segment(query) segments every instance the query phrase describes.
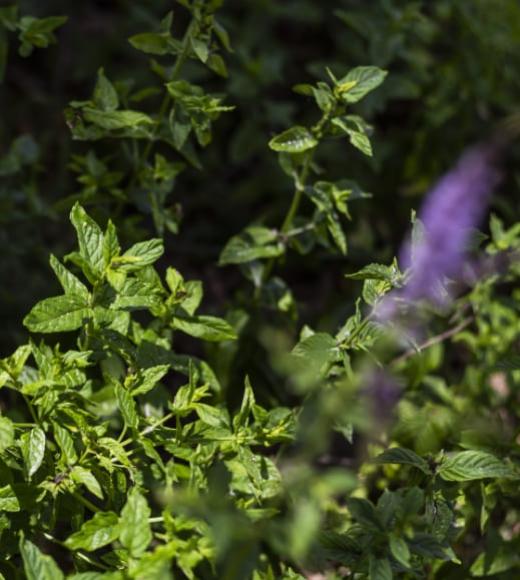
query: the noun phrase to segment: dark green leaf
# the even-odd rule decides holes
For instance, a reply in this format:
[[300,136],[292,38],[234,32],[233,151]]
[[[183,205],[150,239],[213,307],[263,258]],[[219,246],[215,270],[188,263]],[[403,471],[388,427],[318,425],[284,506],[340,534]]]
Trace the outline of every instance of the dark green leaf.
[[427,475],[431,475],[432,473],[427,462],[413,451],[403,448],[390,448],[378,456],[373,460],[375,463],[388,464],[402,464],[411,465],[417,468]]

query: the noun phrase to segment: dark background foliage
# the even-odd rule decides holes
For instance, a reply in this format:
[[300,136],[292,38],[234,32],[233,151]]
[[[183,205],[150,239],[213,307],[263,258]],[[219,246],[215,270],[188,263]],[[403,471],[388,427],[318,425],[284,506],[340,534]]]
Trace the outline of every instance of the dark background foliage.
[[[324,312],[333,312],[337,297],[349,292],[348,283],[337,288],[338,271],[345,268],[345,260],[354,269],[376,250],[384,260],[395,251],[409,218],[409,210],[440,173],[445,170],[465,146],[486,137],[493,125],[517,107],[520,22],[517,2],[499,0],[490,11],[484,0],[464,4],[455,0],[408,2],[339,0],[325,4],[301,0],[288,2],[242,0],[227,2],[220,15],[237,50],[228,56],[229,80],[212,77],[201,79],[200,69],[190,75],[214,91],[225,92],[236,110],[218,122],[211,147],[201,153],[205,171],[188,171],[180,177],[171,201],[182,204],[183,236],[168,235],[167,249],[184,271],[207,280],[207,300],[216,305],[226,301],[241,282],[236,273],[212,266],[226,240],[256,218],[264,218],[274,224],[282,220],[291,191],[266,143],[271,136],[293,122],[304,122],[312,111],[305,98],[291,92],[292,85],[324,77],[326,65],[338,74],[355,65],[371,64],[390,70],[384,87],[364,102],[362,112],[376,126],[373,160],[334,144],[324,149],[319,160],[331,176],[350,175],[374,195],[370,202],[354,208],[349,257],[335,260],[303,259],[290,264],[290,281],[309,321],[317,322]],[[38,16],[66,13],[70,21],[57,32],[59,43],[25,58],[17,56],[14,45],[0,93],[0,107],[3,112],[0,146],[5,156],[13,139],[21,135],[31,136],[27,164],[18,175],[2,180],[0,203],[3,256],[1,266],[2,352],[7,353],[20,338],[20,319],[37,297],[47,294],[49,279],[47,251],[60,251],[68,242],[61,210],[56,204],[79,188],[69,164],[72,155],[83,153],[92,146],[72,141],[62,113],[70,100],[87,98],[92,89],[97,69],[102,65],[112,80],[130,80],[138,86],[153,79],[146,66],[147,56],[136,52],[126,38],[157,23],[171,7],[171,2],[157,0],[152,3],[33,1],[20,2],[21,12]],[[514,212],[518,203],[505,196],[497,202],[507,212]],[[151,231],[150,217],[144,212],[136,227]],[[111,142],[97,145],[98,156],[110,155]],[[120,221],[136,214],[131,206],[121,209]],[[174,28],[182,29],[184,14],[180,10]],[[331,314],[323,323],[326,327],[337,322]]]

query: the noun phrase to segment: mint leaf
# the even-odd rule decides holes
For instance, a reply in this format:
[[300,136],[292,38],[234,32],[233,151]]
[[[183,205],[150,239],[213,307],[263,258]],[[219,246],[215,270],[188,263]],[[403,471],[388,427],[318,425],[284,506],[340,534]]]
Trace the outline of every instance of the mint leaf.
[[24,325],[32,332],[49,333],[71,331],[82,327],[84,321],[90,317],[91,311],[84,297],[74,294],[48,298],[43,300],[36,305],[24,319]]
[[44,554],[31,541],[20,538],[20,552],[22,556],[24,569],[27,580],[63,580],[64,576],[52,557]]
[[421,457],[411,450],[403,448],[391,448],[378,455],[373,461],[374,463],[387,464],[404,464],[414,466],[427,475],[431,475],[432,473],[427,462]]
[[269,147],[273,150],[278,152],[293,153],[300,153],[314,148],[318,145],[318,141],[307,128],[300,126],[295,126],[272,138],[269,142]]
[[130,492],[126,503],[121,513],[120,522],[120,533],[119,537],[122,545],[127,549],[132,557],[140,557],[146,550],[152,539],[152,533],[148,520],[151,512],[145,497],[134,487]]
[[69,549],[74,550],[84,549],[88,552],[94,551],[107,545],[118,539],[121,530],[118,515],[113,512],[97,512],[91,519],[83,523],[80,529],[67,538],[65,544]]
[[498,458],[489,453],[481,451],[463,451],[454,454],[444,459],[438,469],[439,476],[447,481],[468,481],[489,478],[517,478],[518,476],[508,465]]

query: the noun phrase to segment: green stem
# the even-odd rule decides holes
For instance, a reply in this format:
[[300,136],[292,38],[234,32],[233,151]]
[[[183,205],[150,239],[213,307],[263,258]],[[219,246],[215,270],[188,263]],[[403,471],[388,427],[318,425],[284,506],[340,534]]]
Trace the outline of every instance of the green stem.
[[[138,169],[142,168],[147,161],[151,153],[153,147],[160,127],[168,109],[171,99],[168,90],[162,100],[157,117],[157,122],[150,138],[137,165]],[[178,55],[170,77],[169,82],[175,81],[178,77],[183,66],[189,55],[189,48],[190,40],[193,28],[196,21],[192,19],[186,30],[181,43],[181,50]],[[132,185],[135,183],[136,174],[135,173]]]
[[[293,223],[299,209],[309,173],[311,163],[313,158],[314,150],[308,153],[302,166],[300,173],[295,176],[294,180],[295,188],[291,204],[280,229],[281,234],[285,234],[291,230]],[[262,283],[265,283],[269,278],[276,262],[277,258],[272,258],[266,263],[262,277]],[[255,297],[258,298],[260,291],[260,286],[256,288]]]
[[39,421],[37,417],[33,407],[29,399],[26,395],[22,393],[22,396],[25,402],[36,425],[39,425]]
[[[295,218],[298,212],[309,176],[311,166],[316,148],[312,148],[307,154],[303,163],[300,172],[294,176],[295,187],[293,197],[288,211],[284,219],[280,230],[281,234],[287,234],[291,229]],[[332,108],[323,113],[319,121],[311,128],[311,132],[317,140],[319,142],[323,136],[323,132],[326,125],[336,110]],[[271,258],[266,264],[262,277],[262,282],[266,283],[278,258]],[[259,295],[260,289],[258,286],[255,293],[257,299]]]
[[175,412],[174,414],[173,412],[168,414],[163,417],[158,421],[152,425],[149,426],[140,431],[139,436],[143,436],[147,435],[158,427],[166,422],[175,416]]
[[302,167],[300,174],[295,178],[295,189],[290,207],[281,226],[281,232],[284,234],[288,232],[291,228],[295,217],[296,217],[301,201],[308,177],[313,156],[313,151],[307,155]]
[[87,508],[94,513],[96,513],[100,511],[100,509],[91,502],[77,493],[72,493],[73,497],[79,501],[81,503]]

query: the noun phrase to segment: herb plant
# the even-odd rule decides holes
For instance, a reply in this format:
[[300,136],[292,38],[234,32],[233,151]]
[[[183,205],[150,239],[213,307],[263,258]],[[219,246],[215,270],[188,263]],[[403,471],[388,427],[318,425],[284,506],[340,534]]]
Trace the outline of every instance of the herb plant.
[[[482,1],[467,9],[450,0],[435,3],[379,1],[365,4],[339,0],[332,13],[312,2],[247,2],[240,6],[218,0],[178,0],[151,7],[121,6],[130,65],[92,58],[78,93],[65,95],[63,125],[71,134],[57,159],[49,159],[44,137],[11,129],[2,140],[0,199],[6,259],[2,267],[4,312],[39,293],[16,331],[10,329],[1,340],[14,347],[0,357],[0,578],[99,580],[226,579],[390,579],[515,578],[519,569],[520,408],[518,402],[520,316],[518,306],[520,231],[515,204],[501,194],[518,191],[514,166],[518,120],[513,114],[514,77],[496,94],[489,90],[494,74],[483,58],[491,45],[510,67],[518,60],[497,31],[507,34],[512,46],[520,40],[511,20],[519,11],[514,1],[500,0],[492,19]],[[24,63],[42,53],[51,61],[81,8],[52,3],[71,16],[48,16],[30,2],[0,8],[0,65],[7,93],[12,89],[16,42]],[[462,142],[424,152],[442,134],[450,135],[469,94],[496,114],[493,138],[479,125],[482,143],[465,154],[452,170],[445,160],[474,142],[476,134],[461,121]],[[312,22],[326,23],[337,52],[278,38],[265,47],[265,30],[312,28]],[[446,21],[456,30],[470,20],[474,26],[436,75],[430,60],[449,42],[438,35]],[[446,172],[408,227],[410,205],[420,206],[415,193],[429,190],[440,167]],[[40,263],[44,254],[51,266],[20,281],[3,274]],[[292,57],[309,65],[292,84],[279,73]],[[484,74],[474,81],[480,63],[464,51],[481,30],[490,32],[477,47]],[[404,128],[392,116],[401,99],[416,106]],[[470,81],[460,103],[451,95],[459,71]],[[382,200],[387,185],[401,179],[409,188]],[[481,221],[491,200],[489,226]],[[417,99],[428,92],[427,108]]]

